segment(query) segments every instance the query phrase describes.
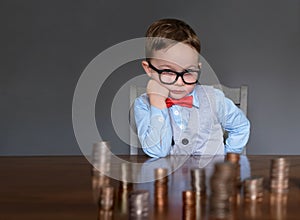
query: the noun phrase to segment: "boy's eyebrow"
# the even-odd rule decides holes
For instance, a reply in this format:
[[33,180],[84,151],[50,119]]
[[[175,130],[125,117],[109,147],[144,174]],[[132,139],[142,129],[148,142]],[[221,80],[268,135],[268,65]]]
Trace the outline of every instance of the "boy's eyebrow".
[[165,68],[174,69],[174,66],[173,66],[166,64],[161,64],[163,65],[158,65],[158,68]]
[[191,65],[186,68],[184,69],[191,69],[192,68],[199,69],[199,66],[193,65]]

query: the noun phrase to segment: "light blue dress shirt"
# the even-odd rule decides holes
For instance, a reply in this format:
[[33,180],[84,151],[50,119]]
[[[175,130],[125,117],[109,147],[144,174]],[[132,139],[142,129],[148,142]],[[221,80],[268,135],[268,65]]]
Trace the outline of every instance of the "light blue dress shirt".
[[[169,110],[166,108],[161,110],[155,107],[150,105],[150,103],[146,103],[144,98],[139,97],[135,100],[134,107],[134,112],[136,125],[139,139],[144,152],[151,157],[165,157],[170,153],[173,134],[169,115],[171,113],[175,122],[183,131],[186,127],[190,119],[188,115],[184,114],[183,107],[178,105],[173,105]],[[220,124],[228,133],[228,137],[225,143],[225,152],[232,152],[241,153],[248,140],[250,131],[250,123],[242,111],[229,99],[224,96],[223,92],[217,89],[214,89],[216,106],[216,115]],[[189,95],[193,95],[193,105],[196,109],[200,107],[198,98],[194,91]]]

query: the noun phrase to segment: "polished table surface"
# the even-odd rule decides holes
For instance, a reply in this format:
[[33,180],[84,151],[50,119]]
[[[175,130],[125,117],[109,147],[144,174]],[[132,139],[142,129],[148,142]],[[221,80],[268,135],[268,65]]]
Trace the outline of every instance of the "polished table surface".
[[[63,219],[78,220],[76,219],[93,220],[103,218],[95,201],[95,187],[93,187],[93,179],[91,175],[91,166],[89,162],[85,157],[67,156],[60,156],[58,157],[0,157],[0,220],[13,219],[32,220],[36,219],[51,220]],[[250,176],[263,176],[265,181],[264,194],[264,198],[262,203],[257,202],[249,204],[245,203],[242,199],[230,215],[230,219],[300,219],[300,156],[284,156],[290,160],[289,190],[286,202],[281,202],[271,203],[268,185],[270,173],[270,160],[279,156],[249,156],[246,158],[246,168],[241,167],[244,177]],[[197,163],[191,163],[189,158],[186,163],[169,176],[169,182],[168,205],[158,212],[154,205],[153,197],[154,189],[154,182],[132,184],[134,189],[145,189],[150,191],[150,211],[148,219],[182,219],[182,191],[190,189],[190,174],[189,169],[196,167]],[[107,219],[129,219],[127,209],[121,203],[121,197],[116,196],[114,209],[111,215],[103,216]],[[142,163],[151,161],[148,157],[142,156],[119,156],[125,160]],[[209,212],[204,208],[202,211],[201,219],[211,219]],[[121,182],[112,179],[111,184],[116,187],[116,193]],[[144,173],[143,166],[138,172]],[[251,167],[247,167],[247,162],[249,163]],[[193,162],[198,159],[193,158]]]

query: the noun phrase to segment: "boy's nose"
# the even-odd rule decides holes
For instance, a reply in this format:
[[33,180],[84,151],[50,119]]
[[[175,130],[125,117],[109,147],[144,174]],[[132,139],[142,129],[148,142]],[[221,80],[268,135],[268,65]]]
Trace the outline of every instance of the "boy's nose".
[[182,81],[182,77],[178,77],[177,82],[176,80],[175,85],[179,86],[183,86],[184,84],[183,79]]

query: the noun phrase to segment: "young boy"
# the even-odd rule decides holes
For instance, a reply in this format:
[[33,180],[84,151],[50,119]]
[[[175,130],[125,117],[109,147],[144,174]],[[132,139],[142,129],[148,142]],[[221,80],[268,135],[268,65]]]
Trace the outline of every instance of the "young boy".
[[[145,71],[150,78],[147,87],[147,93],[142,95],[135,100],[134,107],[135,120],[139,139],[144,152],[151,157],[164,157],[168,155],[180,154],[189,155],[206,155],[225,154],[228,152],[234,152],[241,153],[249,138],[250,126],[249,122],[243,113],[231,100],[227,99],[221,91],[209,86],[198,85],[198,81],[201,67],[200,58],[200,42],[197,36],[191,27],[182,21],[175,19],[163,19],[155,22],[148,28],[146,35],[146,60],[142,61],[142,65]],[[224,147],[223,138],[223,129],[228,131],[228,137]]]

